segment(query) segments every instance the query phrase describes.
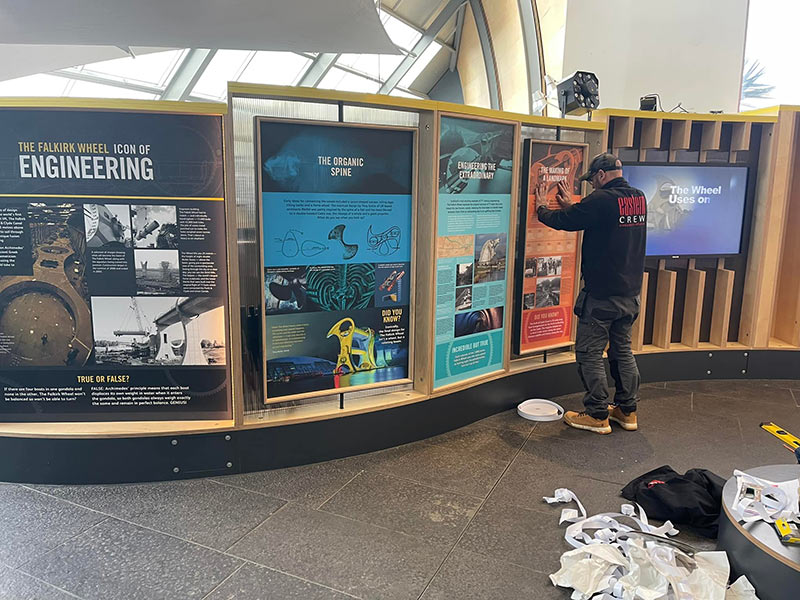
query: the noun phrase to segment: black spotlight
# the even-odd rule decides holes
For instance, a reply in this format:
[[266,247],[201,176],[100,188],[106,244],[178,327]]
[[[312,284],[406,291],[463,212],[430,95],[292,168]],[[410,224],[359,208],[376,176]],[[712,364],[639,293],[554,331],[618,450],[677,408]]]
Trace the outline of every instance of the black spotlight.
[[562,114],[581,115],[588,113],[599,107],[599,82],[597,77],[594,73],[583,71],[576,71],[573,75],[565,79],[558,84],[557,89],[559,104]]

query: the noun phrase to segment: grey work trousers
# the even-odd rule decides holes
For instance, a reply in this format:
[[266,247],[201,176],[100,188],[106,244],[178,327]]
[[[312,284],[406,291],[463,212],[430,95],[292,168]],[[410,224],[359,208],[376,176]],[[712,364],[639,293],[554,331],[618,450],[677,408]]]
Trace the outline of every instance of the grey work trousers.
[[640,381],[640,375],[631,347],[631,328],[640,312],[640,296],[630,297],[613,296],[605,299],[595,299],[584,290],[578,296],[574,311],[578,319],[576,342],[576,358],[579,374],[585,389],[584,404],[586,412],[594,418],[603,419],[608,418],[609,389],[603,359],[603,352],[607,344],[609,364],[616,388],[613,402],[626,414],[635,411]]

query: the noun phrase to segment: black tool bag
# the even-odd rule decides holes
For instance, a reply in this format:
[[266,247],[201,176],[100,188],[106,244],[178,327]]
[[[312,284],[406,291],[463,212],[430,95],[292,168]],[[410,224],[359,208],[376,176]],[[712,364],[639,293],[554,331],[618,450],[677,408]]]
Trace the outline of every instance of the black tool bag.
[[620,493],[623,497],[642,506],[648,517],[662,521],[668,520],[677,525],[690,525],[698,534],[711,538],[717,538],[719,516],[721,511],[722,491],[725,481],[720,477],[710,471],[703,469],[692,469],[681,475],[665,465],[636,478],[625,486]]

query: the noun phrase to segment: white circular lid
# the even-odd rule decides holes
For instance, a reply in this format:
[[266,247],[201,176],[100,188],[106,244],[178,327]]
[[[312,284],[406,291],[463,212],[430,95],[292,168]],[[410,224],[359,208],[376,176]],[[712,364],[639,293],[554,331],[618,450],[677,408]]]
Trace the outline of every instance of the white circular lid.
[[561,406],[551,401],[544,399],[528,399],[519,404],[517,409],[518,415],[528,420],[541,421],[556,421],[563,417],[564,411]]

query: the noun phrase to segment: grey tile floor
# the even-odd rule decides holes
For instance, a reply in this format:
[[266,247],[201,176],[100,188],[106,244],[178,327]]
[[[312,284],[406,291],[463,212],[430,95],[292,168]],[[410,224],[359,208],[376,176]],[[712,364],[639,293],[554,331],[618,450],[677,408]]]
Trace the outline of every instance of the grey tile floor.
[[[792,462],[792,456],[757,425],[771,419],[793,432],[800,432],[800,381],[706,381],[645,385],[639,410],[641,430],[602,436],[571,430],[562,423],[531,424],[509,411],[435,438],[366,455],[302,467],[209,479],[134,485],[84,486],[41,486],[0,484],[0,599],[186,599],[235,600],[270,599],[325,600],[353,598],[374,599],[470,600],[565,599],[570,595],[551,585],[546,575],[557,570],[560,554],[568,548],[557,520],[562,506],[547,506],[541,499],[561,486],[574,489],[591,513],[619,510],[619,491],[630,479],[665,463],[680,471],[694,467],[708,468],[727,478],[734,468]],[[680,538],[709,550],[714,544],[685,530]],[[568,410],[580,407],[580,394],[558,399]]]

